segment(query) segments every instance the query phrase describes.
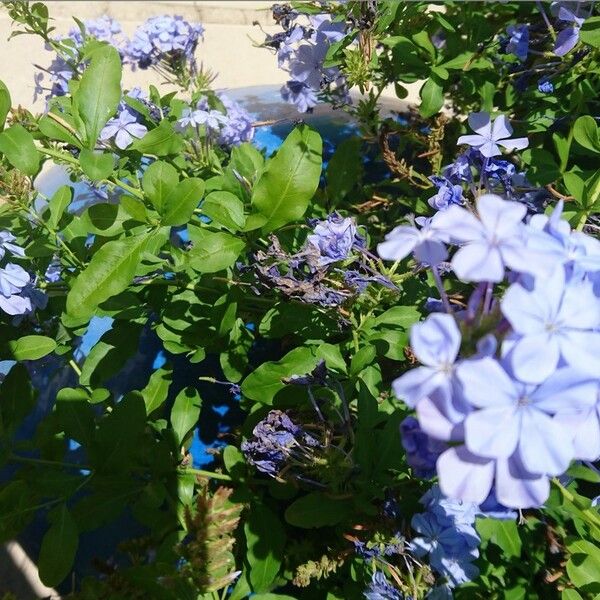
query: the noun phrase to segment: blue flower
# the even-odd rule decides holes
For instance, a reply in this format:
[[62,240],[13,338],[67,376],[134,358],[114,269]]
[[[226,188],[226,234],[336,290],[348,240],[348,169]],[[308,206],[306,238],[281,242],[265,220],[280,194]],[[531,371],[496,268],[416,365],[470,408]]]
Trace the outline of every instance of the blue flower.
[[512,128],[504,115],[497,116],[492,125],[489,113],[485,112],[478,112],[469,114],[468,120],[470,127],[477,133],[474,135],[466,135],[458,137],[457,144],[466,144],[479,150],[484,157],[490,158],[501,154],[499,145],[511,150],[516,149],[522,149],[528,146],[528,142],[527,138],[510,138],[513,132]]
[[123,150],[130,146],[133,142],[134,138],[139,139],[145,136],[148,130],[144,125],[137,122],[137,119],[129,110],[125,109],[120,112],[116,118],[110,119],[100,133],[100,140],[107,141],[114,138],[115,145],[120,149]]
[[164,60],[184,60],[193,61],[194,55],[199,39],[203,35],[204,29],[201,24],[191,24],[179,16],[171,16],[165,15],[150,18],[136,30],[132,39],[127,46],[125,50],[127,57],[143,69],[155,65]]
[[402,600],[402,594],[395,588],[390,583],[381,571],[377,571],[372,575],[372,580],[368,587],[364,593],[365,600]]
[[461,384],[464,398],[476,409],[467,416],[464,424],[466,448],[475,455],[484,458],[507,459],[517,452],[522,465],[529,473],[544,475],[558,475],[564,472],[575,455],[571,434],[561,423],[551,417],[562,409],[572,411],[589,409],[596,404],[597,383],[593,378],[568,368],[561,368],[539,385],[526,384],[514,378],[494,359],[484,358],[464,362],[456,368],[457,377]]
[[[577,44],[579,40],[581,26],[582,26],[585,19],[579,16],[563,3],[558,2],[558,18],[561,22],[572,23],[560,31],[556,38],[554,49],[554,53],[558,56],[563,56],[572,50]],[[580,3],[576,3],[578,11]]]
[[477,199],[477,208],[478,218],[466,209],[454,205],[436,215],[436,228],[444,232],[454,241],[463,244],[453,257],[451,263],[456,274],[462,281],[482,281],[499,282],[503,279],[506,266],[516,271],[535,274],[548,271],[551,266],[542,252],[535,252],[527,247],[527,231],[522,221],[527,211],[527,207],[520,203],[507,201],[493,194],[484,194]]
[[445,442],[432,438],[422,431],[416,418],[409,416],[404,419],[400,425],[401,440],[406,453],[407,464],[412,468],[417,477],[426,478],[430,478],[434,476],[437,459],[448,446]]
[[344,260],[348,258],[356,242],[357,232],[356,224],[352,218],[345,218],[335,212],[322,221],[318,221],[312,233],[307,238],[307,242],[319,251],[320,255],[318,262],[321,266]]
[[438,210],[444,210],[452,204],[462,205],[464,202],[462,185],[453,185],[449,180],[435,176],[429,178],[438,188],[438,192],[428,200],[429,205]]
[[424,322],[415,324],[412,328],[410,334],[411,348],[413,353],[423,366],[412,369],[393,382],[394,394],[409,406],[413,407],[422,399],[436,390],[440,390],[446,397],[451,395],[454,372],[454,363],[460,350],[461,336],[453,316],[440,313],[432,313]]
[[25,253],[24,249],[17,245],[12,243],[16,240],[14,235],[7,231],[0,231],[0,259],[2,259],[7,251],[11,253],[13,256],[17,256],[22,258],[25,257]]
[[537,278],[532,291],[517,283],[513,284],[506,293],[501,304],[502,312],[512,326],[513,333],[503,345],[503,352],[508,355],[512,369],[518,378],[525,382],[539,383],[554,373],[561,360],[574,368],[582,369],[590,373],[600,373],[600,303],[589,281],[566,280],[563,266],[558,268],[547,278]]
[[410,546],[413,553],[420,558],[429,554],[429,561],[432,568],[448,580],[448,584],[452,587],[473,579],[478,575],[478,568],[471,563],[479,556],[477,548],[480,542],[480,538],[474,528],[470,525],[457,523],[453,518],[441,515],[437,512],[427,512],[414,515],[411,524],[412,528],[420,534],[411,541]]
[[552,83],[552,82],[547,79],[541,79],[538,83],[538,90],[542,93],[546,94],[550,94],[554,92],[554,87]]
[[253,430],[253,437],[241,443],[241,449],[249,463],[254,465],[258,470],[271,476],[276,477],[286,464],[288,460],[298,454],[304,459],[308,448],[315,448],[321,446],[317,440],[292,421],[286,413],[278,410],[273,410],[268,413],[267,417],[258,423]]
[[436,226],[438,217],[447,211],[437,213],[432,219],[423,222],[421,229],[413,226],[398,226],[385,236],[385,241],[378,245],[377,250],[380,257],[387,260],[401,260],[413,252],[416,259],[423,264],[436,265],[443,261],[447,258],[447,251],[444,244],[450,237]]
[[506,48],[507,52],[514,54],[523,62],[527,59],[529,42],[529,30],[528,25],[511,25],[507,27],[507,33],[510,37]]
[[20,266],[15,264],[9,263],[4,268],[0,268],[0,309],[10,315],[17,315],[32,311],[31,299],[23,295],[23,290],[31,281],[30,275]]
[[318,99],[314,90],[312,89],[302,81],[290,80],[281,88],[281,95],[284,101],[288,102],[295,105],[298,111],[303,113],[312,111],[312,110],[318,103]]

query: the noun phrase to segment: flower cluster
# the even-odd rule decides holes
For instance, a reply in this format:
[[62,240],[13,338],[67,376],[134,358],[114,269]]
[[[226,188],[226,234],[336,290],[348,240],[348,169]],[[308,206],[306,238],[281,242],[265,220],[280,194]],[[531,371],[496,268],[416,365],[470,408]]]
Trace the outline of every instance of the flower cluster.
[[222,146],[230,147],[252,140],[254,132],[252,115],[239,104],[224,93],[217,93],[216,98],[226,112],[222,112],[220,108],[212,108],[208,98],[204,97],[199,100],[194,107],[185,108],[178,122],[179,128],[184,131],[204,126],[208,134],[214,134],[217,143]]
[[[372,283],[386,286],[392,289],[397,289],[388,279],[369,266],[368,253],[365,248],[365,239],[359,234],[353,218],[343,217],[337,213],[333,213],[323,220],[311,220],[313,231],[307,238],[306,242],[299,252],[292,254],[285,253],[276,237],[271,237],[270,249],[255,253],[252,267],[241,269],[254,272],[263,287],[270,290],[274,288],[286,296],[303,302],[325,306],[337,306],[364,291]],[[345,262],[344,269],[337,268],[340,262]],[[337,281],[337,285],[331,285],[334,277]]]
[[194,65],[194,55],[199,39],[203,36],[204,28],[199,24],[191,24],[180,16],[163,15],[149,18],[135,31],[132,38],[125,47],[125,55],[132,63],[142,69],[146,69],[164,62],[172,66],[182,61]]
[[[47,99],[57,96],[62,96],[68,93],[68,84],[76,72],[81,73],[85,64],[79,61],[79,52],[85,44],[87,37],[112,44],[119,52],[123,63],[144,69],[152,67],[160,71],[182,73],[187,67],[193,73],[196,67],[194,55],[199,40],[205,30],[201,24],[191,24],[179,16],[163,16],[151,17],[136,30],[131,40],[127,39],[122,33],[121,25],[111,17],[105,15],[97,19],[83,21],[83,29],[71,28],[67,36],[58,36],[52,40],[61,47],[61,53],[56,55],[51,64],[44,70],[50,77],[50,88],[42,87],[44,72],[35,75],[36,95],[45,90],[49,92]],[[53,49],[47,45],[48,50]]]
[[479,555],[478,547],[480,539],[473,525],[479,509],[475,504],[453,501],[443,497],[438,487],[434,485],[420,500],[427,511],[413,515],[411,526],[419,535],[410,542],[411,550],[416,557],[428,556],[431,568],[447,580],[447,585],[453,587],[474,579],[480,573],[473,562]]
[[260,471],[273,477],[278,477],[287,466],[288,470],[294,463],[302,465],[312,460],[314,449],[320,446],[319,441],[293,422],[287,414],[279,410],[273,410],[253,428],[253,438],[242,442],[241,449],[249,463],[253,465]]
[[[600,363],[600,290],[597,283],[600,270],[600,243],[582,233],[573,231],[560,217],[560,205],[550,218],[537,214],[524,224],[526,206],[491,195],[478,197],[476,214],[455,205],[437,214],[430,223],[431,240],[420,243],[436,245],[438,254],[445,255],[447,241],[461,246],[451,259],[452,268],[461,281],[481,282],[473,294],[466,310],[455,314],[431,314],[425,322],[412,327],[411,348],[423,366],[413,369],[394,382],[395,394],[417,410],[421,428],[434,439],[464,443],[446,450],[436,462],[442,490],[449,496],[482,503],[495,485],[497,500],[509,507],[540,506],[548,496],[548,478],[564,472],[575,458],[595,459],[599,455],[600,429],[597,418]],[[462,338],[456,320],[466,329],[479,326],[482,317],[494,316],[498,326],[482,339],[477,354],[459,359]],[[507,276],[511,283],[499,303],[492,297],[493,284],[503,282]],[[398,234],[382,245],[386,258],[390,247],[398,248]],[[580,430],[584,426],[589,434],[583,443]]]
[[284,15],[277,12],[281,7],[275,7],[274,18],[284,27],[284,31],[273,36],[267,36],[264,46],[275,48],[279,67],[288,72],[291,78],[281,89],[282,99],[296,106],[298,112],[310,112],[318,102],[319,93],[323,91],[338,102],[348,102],[345,80],[337,68],[327,68],[323,66],[328,49],[331,44],[339,41],[345,36],[345,23],[331,20],[330,14],[311,15],[305,25],[298,22],[299,16],[296,11],[287,11]]
[[[501,505],[518,508],[542,505],[549,493],[549,478],[564,473],[573,459],[595,460],[600,454],[599,388],[600,358],[600,242],[576,230],[561,218],[562,201],[550,216],[535,214],[526,221],[527,205],[491,194],[478,195],[473,207],[467,201],[440,203],[438,212],[421,227],[398,226],[379,247],[381,257],[398,261],[412,253],[417,261],[431,267],[442,300],[441,309],[411,329],[411,349],[421,364],[393,382],[395,395],[417,410],[418,424],[406,420],[401,431],[409,462],[419,471],[429,471],[435,460],[442,490],[450,497],[481,503],[493,492]],[[527,140],[508,140],[511,132],[503,121],[497,128],[479,114],[469,120],[478,135],[459,138],[459,142],[479,147],[484,169],[488,169],[499,144],[523,148]],[[450,266],[460,281],[478,283],[463,310],[456,311],[450,305],[439,273]],[[450,183],[472,181],[472,150],[444,172]],[[494,284],[509,283],[499,299],[494,296]],[[496,163],[502,178],[510,177],[510,169]],[[449,245],[458,246],[448,265]],[[476,349],[463,354],[463,346]],[[444,450],[445,442],[455,445]]]

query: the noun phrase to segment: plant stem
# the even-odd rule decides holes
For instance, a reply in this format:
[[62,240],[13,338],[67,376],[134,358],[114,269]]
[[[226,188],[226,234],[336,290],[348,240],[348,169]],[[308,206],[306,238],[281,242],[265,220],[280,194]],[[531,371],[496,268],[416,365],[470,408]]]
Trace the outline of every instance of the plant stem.
[[445,311],[449,314],[453,314],[452,308],[445,290],[443,286],[443,283],[437,267],[432,265],[431,268],[434,280],[442,301]]
[[[37,151],[53,158],[61,160],[78,167],[80,166],[79,161],[69,154],[48,148],[39,148],[38,146]],[[137,188],[133,187],[121,180],[114,177],[111,177],[101,182],[107,182],[122,188],[122,189],[139,199],[143,200],[144,196],[143,192]]]
[[185,471],[196,475],[213,479],[232,482],[234,480],[228,475],[205,470],[188,467],[185,467]]
[[30,457],[26,457],[12,454],[9,457],[9,462],[13,462],[25,464],[66,468],[91,471],[90,467],[80,464],[63,462]]
[[553,477],[552,482],[558,489],[566,500],[570,502],[585,516],[587,521],[600,529],[600,514],[596,511],[582,505],[572,492],[562,485],[558,479],[559,478]]

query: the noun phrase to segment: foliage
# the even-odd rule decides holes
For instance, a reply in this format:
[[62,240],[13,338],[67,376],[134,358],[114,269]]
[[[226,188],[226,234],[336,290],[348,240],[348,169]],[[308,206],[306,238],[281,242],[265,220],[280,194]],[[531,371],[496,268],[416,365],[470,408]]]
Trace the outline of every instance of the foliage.
[[[305,123],[296,124],[273,155],[258,150],[251,142],[256,122],[242,107],[209,87],[213,77],[194,60],[203,27],[172,16],[148,19],[129,41],[109,17],[75,26],[66,37],[56,37],[45,4],[5,2],[18,34],[38,34],[56,56],[38,84],[50,82],[44,114],[12,108],[8,88],[0,84],[0,321],[3,373],[0,388],[0,540],[16,537],[35,520],[45,523],[37,565],[46,585],[75,581],[74,598],[284,598],[449,598],[572,599],[597,597],[600,572],[598,353],[599,197],[598,18],[592,3],[443,3],[379,1],[321,4],[275,5],[273,15],[283,30],[264,41],[291,76],[281,95],[306,113],[322,100],[351,114],[357,133],[329,153],[318,132]],[[193,442],[207,430],[220,402],[233,406],[209,470],[194,457]],[[85,538],[124,526],[127,539],[95,561],[96,576],[79,577]],[[156,69],[178,92],[121,88],[123,67]],[[420,108],[387,115],[379,100],[390,85],[400,99],[415,81],[422,81]],[[65,169],[70,180],[47,196],[38,188],[46,168]],[[350,103],[350,91],[364,94]]]

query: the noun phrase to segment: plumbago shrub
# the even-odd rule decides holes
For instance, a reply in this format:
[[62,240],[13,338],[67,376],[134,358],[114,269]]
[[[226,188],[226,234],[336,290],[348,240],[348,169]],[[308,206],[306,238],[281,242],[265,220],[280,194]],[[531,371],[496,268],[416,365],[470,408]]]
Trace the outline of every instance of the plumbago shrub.
[[[379,1],[274,6],[281,31],[265,41],[291,76],[281,95],[305,113],[322,100],[355,116],[358,134],[339,145],[323,170],[323,144],[318,132],[299,122],[271,157],[253,147],[254,117],[211,86],[212,77],[195,59],[203,28],[176,16],[151,17],[128,39],[114,20],[77,21],[67,36],[56,36],[44,4],[6,2],[16,33],[41,35],[53,57],[35,78],[47,104],[43,115],[12,107],[8,87],[0,85],[0,317],[4,374],[0,387],[0,538],[13,539],[34,522],[43,524],[37,562],[42,580],[78,598],[383,599],[497,598],[586,599],[600,595],[600,470],[600,298],[598,74],[599,20],[591,3],[447,3],[442,6]],[[207,386],[239,403],[239,417],[225,433],[210,469],[195,469],[191,441],[214,416]],[[424,79],[420,109],[386,117],[377,106],[383,88]],[[111,527],[133,532],[108,556],[95,560],[96,577],[80,561],[80,545]],[[124,68],[154,69],[178,91],[124,89],[120,79]],[[132,374],[126,364],[151,341],[163,349],[154,369]],[[47,198],[36,185],[49,169],[63,168],[69,181]],[[206,374],[187,387],[172,366],[182,361]],[[99,339],[88,337],[100,317],[112,325]],[[113,382],[128,373],[124,387]]]

